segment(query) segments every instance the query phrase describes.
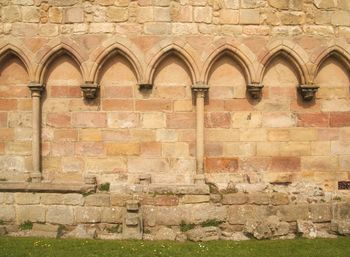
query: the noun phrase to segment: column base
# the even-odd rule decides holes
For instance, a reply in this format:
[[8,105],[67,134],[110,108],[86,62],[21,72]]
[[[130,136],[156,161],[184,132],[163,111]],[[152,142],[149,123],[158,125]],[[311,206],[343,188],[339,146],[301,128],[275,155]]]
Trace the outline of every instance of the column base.
[[203,174],[196,174],[194,178],[194,183],[197,184],[205,184],[205,175]]
[[39,172],[34,172],[30,173],[31,182],[36,183],[40,183],[42,179],[42,174]]

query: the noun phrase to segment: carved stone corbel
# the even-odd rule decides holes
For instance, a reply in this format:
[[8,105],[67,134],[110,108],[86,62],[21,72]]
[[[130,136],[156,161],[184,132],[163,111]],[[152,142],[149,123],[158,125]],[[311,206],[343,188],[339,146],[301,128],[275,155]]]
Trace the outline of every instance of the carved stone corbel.
[[81,89],[83,93],[83,97],[86,99],[91,100],[96,98],[98,92],[99,86],[98,84],[86,82],[87,83],[85,83],[81,85]]
[[319,87],[314,85],[300,85],[298,89],[304,101],[310,101],[314,99],[317,91]]
[[264,86],[262,84],[256,83],[252,83],[247,85],[247,91],[252,98],[255,99],[261,99],[262,95],[262,90]]
[[152,90],[153,86],[153,84],[149,83],[139,83],[138,86],[140,92],[150,92],[148,91]]

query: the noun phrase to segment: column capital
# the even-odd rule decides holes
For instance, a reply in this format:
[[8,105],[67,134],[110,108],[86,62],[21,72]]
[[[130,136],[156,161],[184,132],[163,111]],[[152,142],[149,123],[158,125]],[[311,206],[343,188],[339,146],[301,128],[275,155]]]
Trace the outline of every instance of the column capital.
[[28,85],[29,88],[31,92],[32,97],[40,97],[42,92],[44,89],[44,88],[43,84],[36,83],[34,82],[30,82]]
[[299,85],[299,90],[302,97],[304,101],[310,101],[314,99],[317,91],[319,87],[312,84],[307,84],[309,85]]
[[198,93],[197,95],[201,97],[205,97],[205,94],[208,93],[209,89],[209,86],[203,83],[199,83],[192,85],[192,87],[191,88],[194,93]]
[[84,98],[89,100],[94,99],[97,97],[97,94],[99,86],[98,84],[90,82],[86,82],[80,86],[81,89],[83,93]]
[[264,86],[260,83],[249,83],[251,84],[247,84],[247,91],[253,99],[260,99],[262,95],[262,90]]

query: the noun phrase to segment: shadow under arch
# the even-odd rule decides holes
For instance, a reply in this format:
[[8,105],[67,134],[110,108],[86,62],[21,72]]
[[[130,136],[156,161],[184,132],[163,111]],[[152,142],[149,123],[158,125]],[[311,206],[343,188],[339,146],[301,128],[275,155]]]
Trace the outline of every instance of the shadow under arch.
[[44,84],[46,81],[47,72],[49,69],[51,63],[52,63],[60,57],[64,55],[67,55],[78,65],[83,81],[86,76],[85,75],[85,70],[82,64],[84,61],[81,56],[76,53],[76,51],[72,51],[70,47],[65,44],[60,44],[49,52],[45,54],[42,58],[39,63],[39,66],[36,73],[36,78],[39,83]]
[[323,64],[330,58],[334,58],[338,61],[346,68],[349,73],[350,71],[350,53],[338,46],[333,46],[329,48],[328,48],[320,54],[317,58],[315,63],[316,63],[312,72],[312,82],[315,82],[315,80]]
[[152,84],[153,84],[155,77],[156,71],[160,64],[168,57],[172,55],[176,56],[177,57],[186,64],[186,66],[190,72],[192,84],[194,84],[198,81],[199,75],[198,69],[196,64],[194,60],[189,53],[187,53],[185,49],[175,44],[172,44],[167,47],[164,48],[155,55],[150,62],[148,66],[148,68],[146,74],[148,74],[147,79],[147,83]]
[[0,49],[0,64],[6,62],[9,57],[14,56],[19,59],[24,66],[28,75],[29,79],[32,79],[33,70],[31,64],[28,57],[22,50],[15,46],[10,44],[9,44],[4,47]]
[[261,63],[262,65],[258,73],[258,77],[260,81],[263,81],[267,69],[271,63],[273,61],[278,57],[282,57],[286,59],[289,63],[291,63],[298,73],[298,75],[299,83],[304,84],[308,83],[308,70],[306,66],[306,64],[302,59],[302,58],[292,51],[293,50],[282,45],[274,49],[274,50],[263,57]]
[[221,58],[227,56],[231,58],[236,62],[238,63],[239,67],[241,67],[243,71],[243,75],[247,83],[249,84],[253,82],[253,64],[251,60],[237,49],[230,46],[225,45],[217,49],[212,53],[209,56],[206,61],[204,65],[202,80],[205,84],[208,84],[210,72],[217,61]]

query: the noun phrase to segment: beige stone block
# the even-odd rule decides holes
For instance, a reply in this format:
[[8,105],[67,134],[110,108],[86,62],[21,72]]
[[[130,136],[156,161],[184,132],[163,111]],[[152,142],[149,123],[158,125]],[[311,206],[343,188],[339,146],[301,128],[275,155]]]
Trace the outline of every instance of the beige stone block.
[[63,13],[62,8],[55,7],[51,7],[49,10],[49,21],[52,23],[61,23],[63,19]]
[[315,142],[311,142],[311,154],[315,156],[324,155],[330,155],[331,149],[331,145],[330,141],[317,141]]
[[18,205],[20,206],[16,206],[16,219],[18,224],[30,220],[28,221],[35,222],[45,222],[46,207],[37,205],[32,205],[28,206],[22,205]]
[[288,129],[272,129],[268,130],[268,140],[271,141],[289,141],[290,139],[290,130]]
[[330,36],[334,34],[334,28],[331,26],[321,26],[305,25],[303,28],[306,34],[308,34],[318,36]]
[[39,22],[40,16],[39,9],[37,7],[27,6],[26,7],[22,7],[22,18],[24,22],[29,22],[34,23]]
[[128,171],[132,173],[156,173],[166,171],[170,170],[169,169],[169,164],[166,160],[157,158],[130,158],[128,161]]
[[74,220],[73,207],[65,206],[50,206],[47,211],[46,217],[46,221],[50,223],[57,224],[67,225],[71,225],[74,224]]
[[331,144],[331,153],[334,154],[350,154],[350,142],[346,141],[332,141]]
[[128,20],[129,12],[128,13],[128,8],[114,7],[109,7],[107,10],[106,14],[110,21],[115,22],[123,22]]
[[280,155],[285,156],[306,156],[311,154],[311,151],[310,142],[289,142],[287,143],[282,143],[280,149]]
[[159,35],[170,34],[172,30],[172,28],[171,24],[167,23],[157,22],[149,22],[145,24],[144,29],[145,34],[155,35]]
[[226,142],[239,141],[239,138],[240,134],[238,129],[207,129],[205,132],[205,140],[219,142]]
[[74,210],[75,222],[78,223],[97,223],[101,222],[101,210],[103,209],[96,207],[75,207]]
[[30,142],[32,139],[32,133],[33,133],[31,128],[23,128],[17,127],[19,128],[15,128],[15,139],[21,141],[25,141],[29,140]]
[[326,9],[335,8],[337,5],[337,1],[335,0],[315,0],[313,1],[316,7],[322,9]]
[[47,194],[41,194],[41,203],[45,205],[83,205],[84,201],[83,195],[81,194],[77,194],[71,193],[65,194],[45,193]]
[[180,198],[180,204],[192,204],[201,203],[205,203],[210,201],[210,196],[208,195],[184,195],[184,196]]
[[7,6],[3,6],[1,9],[2,18],[2,22],[13,22],[20,21],[21,19],[21,14],[20,9],[18,6],[14,5],[11,5]]
[[268,0],[268,2],[270,6],[278,9],[282,9],[287,10],[289,6],[289,0]]
[[32,117],[31,113],[25,112],[11,112],[10,114],[9,112],[9,117],[8,126],[11,127],[31,127],[32,125]]
[[175,113],[176,111],[183,112],[192,111],[193,109],[193,105],[191,100],[178,100],[174,101],[174,109]]
[[0,205],[0,210],[1,208],[0,215],[0,220],[4,221],[5,222],[11,222],[15,220],[16,216],[15,207],[10,205]]
[[110,23],[91,23],[90,25],[89,32],[92,33],[110,33],[114,31],[114,24]]
[[290,129],[290,133],[289,133],[291,142],[292,141],[316,141],[318,137],[317,130],[313,128],[293,128],[295,129]]
[[350,26],[350,11],[345,11],[337,10],[332,16],[332,17],[331,21],[333,25],[340,26]]
[[232,120],[231,127],[234,128],[256,128],[261,127],[262,121],[262,114],[259,112],[234,112],[232,113],[231,114],[231,122]]
[[272,35],[277,36],[294,36],[302,34],[303,32],[302,28],[299,26],[280,26],[276,27],[273,27],[272,30]]
[[110,206],[110,198],[109,194],[103,194],[97,193],[99,194],[93,194],[86,197],[85,198],[85,206],[103,206],[107,207]]
[[39,204],[40,202],[40,194],[30,193],[17,193],[16,192],[15,197],[16,204],[23,205],[28,205]]
[[82,8],[78,7],[74,7],[72,8],[67,8],[65,9],[64,18],[64,22],[67,23],[79,23],[84,21],[84,13]]
[[279,156],[282,143],[278,142],[258,142],[256,148],[257,146],[257,155],[260,156]]
[[106,157],[108,158],[90,158],[86,160],[86,171],[92,173],[115,173],[124,172],[126,171],[127,163],[126,159],[122,158],[110,157]]
[[139,125],[139,114],[137,113],[122,112],[118,113],[107,113],[107,121],[108,127],[113,128],[131,128],[138,127]]
[[156,140],[156,135],[155,130],[146,130],[142,129],[138,130],[135,129],[130,131],[133,139],[142,142],[151,142]]
[[280,14],[280,18],[283,24],[286,25],[300,25],[305,23],[305,13],[303,12],[283,12]]
[[0,203],[3,204],[13,204],[14,202],[14,195],[15,194],[11,193],[0,192]]
[[245,156],[254,156],[256,153],[256,144],[254,143],[245,143],[239,142],[241,143],[224,143],[223,148],[223,155],[226,156],[238,156],[236,155]]
[[178,140],[178,134],[176,130],[174,129],[157,129],[156,134],[156,140],[159,142],[174,142]]
[[58,30],[58,26],[57,25],[49,24],[41,24],[43,25],[39,25],[39,35],[41,36],[48,37],[57,36],[59,32]]
[[79,3],[79,0],[49,0],[50,1],[48,2],[54,6],[71,6],[76,4]]
[[266,141],[267,139],[267,130],[262,128],[251,128],[249,129],[241,129],[240,132],[240,141],[245,141],[250,142],[250,141],[254,142],[261,141]]
[[82,141],[101,141],[102,139],[102,133],[100,129],[90,129],[86,128],[88,129],[80,129],[79,132],[79,140]]
[[0,156],[0,171],[18,172],[22,172],[25,171],[25,160],[23,157],[17,156],[8,156],[4,155],[6,156]]
[[106,145],[107,151],[107,155],[139,155],[140,153],[140,144],[138,143],[107,143]]
[[153,11],[153,7],[149,6],[145,6],[147,7],[139,7],[137,10],[137,22],[140,23],[150,22],[153,21],[154,14]]
[[162,156],[167,157],[177,157],[175,158],[184,157],[188,157],[189,155],[189,145],[186,143],[179,142],[177,143],[163,143],[162,146]]
[[31,142],[25,141],[18,141],[16,142],[10,142],[6,144],[6,153],[10,154],[19,155],[31,155],[32,151],[32,146]]
[[226,9],[222,9],[221,11],[220,9],[220,24],[238,24],[239,22],[239,11],[237,10]]
[[103,208],[101,214],[101,222],[106,223],[122,223],[123,221],[124,208],[116,207],[112,207],[110,208]]
[[84,160],[81,158],[77,157],[73,157],[67,156],[69,157],[63,157],[62,160],[62,168],[64,172],[80,172],[84,170]]
[[195,22],[207,23],[211,23],[212,21],[212,9],[208,6],[204,7],[195,7],[194,10],[194,18]]
[[301,169],[307,171],[318,171],[316,172],[325,171],[336,171],[338,168],[338,159],[337,157],[323,156],[302,156],[301,159]]
[[342,170],[350,171],[350,155],[343,155],[339,156],[339,168]]
[[240,24],[259,24],[260,22],[260,13],[259,9],[240,9]]
[[154,7],[153,12],[154,16],[154,20],[156,21],[167,22],[171,21],[170,7]]
[[166,117],[164,113],[156,112],[152,113],[146,113],[142,114],[142,127],[145,128],[164,128],[166,125]]
[[350,101],[346,99],[334,99],[330,100],[325,100],[321,102],[321,110],[324,112],[337,112],[340,110],[344,112],[349,111],[350,111]]

